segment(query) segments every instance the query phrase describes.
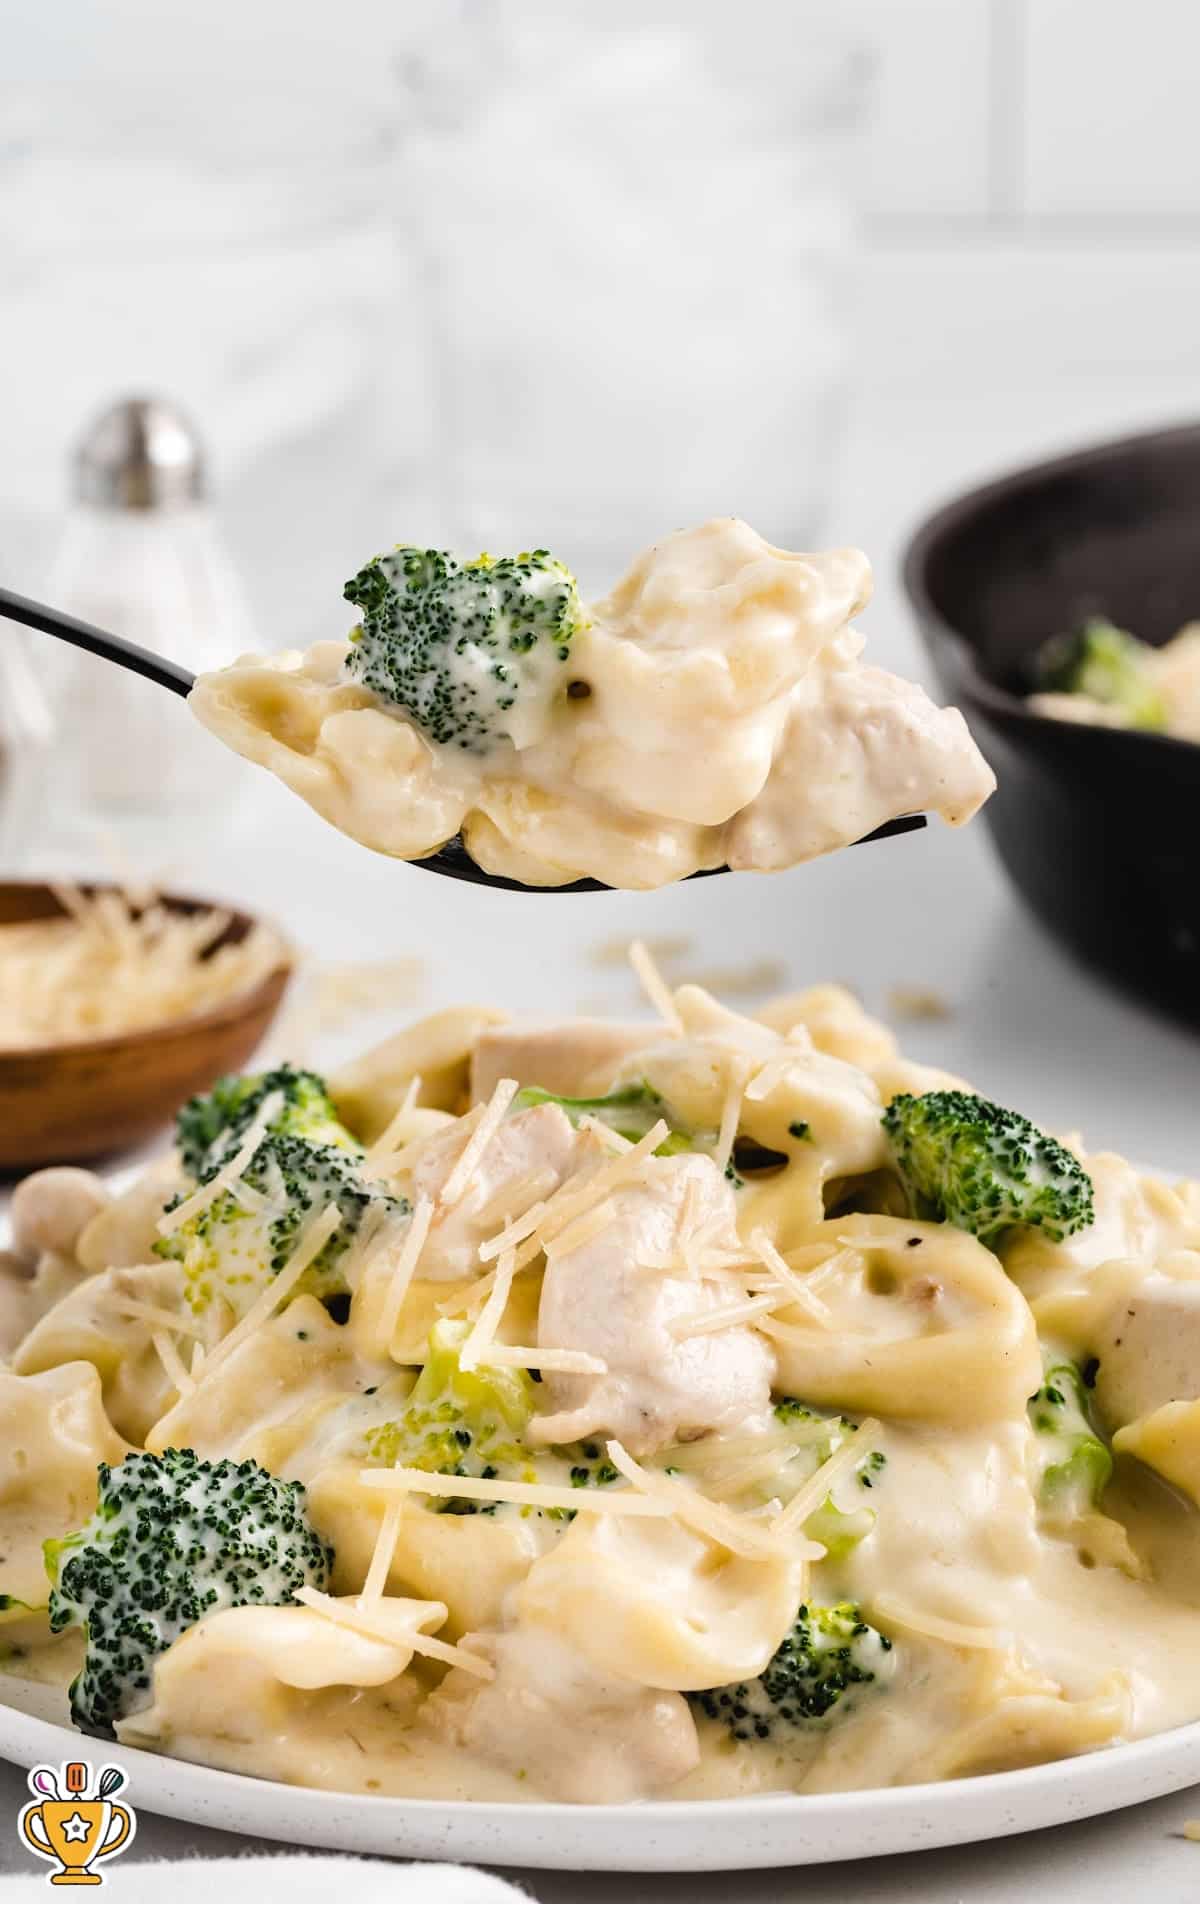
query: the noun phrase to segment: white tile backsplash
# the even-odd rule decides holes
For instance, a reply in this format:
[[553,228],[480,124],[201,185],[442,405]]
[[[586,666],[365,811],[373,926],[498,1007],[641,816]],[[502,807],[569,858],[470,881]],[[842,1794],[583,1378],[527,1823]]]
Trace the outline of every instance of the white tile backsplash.
[[1200,150],[1196,122],[1197,70],[1200,66],[1200,7],[1187,0],[1022,0],[1025,14],[1023,91],[1025,211],[1031,217],[1162,221],[1200,216]]
[[838,19],[872,48],[876,63],[875,118],[868,149],[866,189],[869,214],[876,222],[903,219],[982,219],[987,215],[990,189],[990,141],[991,0],[842,0]]

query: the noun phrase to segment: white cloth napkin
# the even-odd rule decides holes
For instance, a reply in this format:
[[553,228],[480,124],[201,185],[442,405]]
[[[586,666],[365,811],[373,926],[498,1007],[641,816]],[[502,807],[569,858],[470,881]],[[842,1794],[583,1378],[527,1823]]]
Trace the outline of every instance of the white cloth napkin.
[[[298,1854],[271,1856],[250,1854],[235,1857],[116,1863],[103,1867],[106,1894],[119,1905],[127,1901],[140,1905],[190,1905],[191,1900],[207,1905],[218,1899],[222,1905],[342,1905],[350,1898],[358,1905],[387,1901],[387,1905],[492,1905],[493,1901],[526,1901],[526,1893],[477,1868],[446,1864],[410,1863]],[[38,1873],[27,1877],[0,1876],[0,1899],[7,1905],[47,1899],[46,1878]]]

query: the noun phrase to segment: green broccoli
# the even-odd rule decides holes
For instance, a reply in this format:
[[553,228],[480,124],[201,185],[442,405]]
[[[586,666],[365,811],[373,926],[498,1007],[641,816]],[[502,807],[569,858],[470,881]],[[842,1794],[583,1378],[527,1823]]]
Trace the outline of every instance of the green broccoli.
[[85,1527],[63,1539],[45,1542],[51,1631],[81,1627],[86,1643],[84,1666],[70,1689],[72,1718],[78,1727],[112,1736],[115,1721],[149,1704],[154,1659],[206,1613],[231,1606],[291,1604],[300,1586],[326,1587],[334,1556],[306,1519],[303,1485],[278,1479],[253,1461],[201,1462],[191,1449],[169,1449],[160,1454],[132,1453],[117,1467],[99,1464],[97,1509]]
[[[797,1488],[838,1450],[859,1424],[844,1415],[824,1415],[791,1396],[776,1400],[773,1411],[776,1421],[792,1432],[811,1459],[803,1469],[794,1458],[788,1465],[787,1473],[794,1474]],[[872,1531],[877,1516],[867,1505],[843,1512],[829,1494],[803,1525],[806,1536],[824,1546],[827,1560],[840,1561]],[[860,1487],[874,1489],[886,1466],[886,1456],[879,1450],[868,1452],[855,1469]]]
[[1035,666],[1040,690],[1079,694],[1122,710],[1132,727],[1159,730],[1166,726],[1166,708],[1145,667],[1152,650],[1149,646],[1100,616],[1086,620],[1078,630],[1051,638],[1038,653]]
[[199,1182],[205,1181],[235,1154],[265,1102],[278,1093],[280,1106],[266,1128],[272,1132],[294,1134],[320,1143],[350,1150],[358,1149],[354,1138],[341,1122],[324,1080],[315,1073],[285,1064],[266,1072],[223,1076],[207,1093],[194,1096],[181,1108],[176,1119],[177,1144],[184,1169]]
[[881,1685],[893,1675],[896,1663],[892,1641],[864,1620],[860,1606],[847,1600],[830,1606],[801,1605],[790,1631],[758,1678],[689,1695],[707,1717],[724,1723],[735,1740],[779,1740],[794,1732],[853,1712],[862,1688]]
[[296,1294],[308,1293],[327,1300],[347,1292],[342,1260],[373,1204],[396,1218],[408,1214],[408,1201],[360,1175],[360,1155],[333,1144],[319,1143],[288,1133],[267,1131],[241,1176],[242,1183],[265,1200],[264,1206],[240,1196],[236,1186],[222,1191],[209,1205],[155,1243],[156,1254],[183,1264],[187,1300],[196,1312],[204,1310],[218,1292],[241,1314],[271,1278],[284,1268],[296,1248],[303,1227],[331,1203],[336,1205],[342,1219],[296,1286]]
[[446,552],[401,545],[371,561],[345,585],[344,596],[362,611],[362,624],[353,631],[346,667],[350,676],[405,710],[432,741],[474,753],[487,753],[505,738],[523,746],[536,736],[550,700],[567,681],[562,665],[570,659],[572,638],[587,624],[573,575],[544,549],[496,559],[486,554],[466,563]]
[[[288,1263],[304,1224],[333,1202],[343,1219],[306,1273],[298,1290],[329,1299],[346,1293],[340,1262],[370,1207],[377,1203],[396,1217],[407,1213],[408,1203],[361,1176],[362,1147],[340,1120],[321,1076],[286,1064],[264,1073],[224,1076],[211,1090],[188,1101],[177,1116],[177,1141],[184,1166],[200,1185],[210,1182],[237,1152],[265,1108],[269,1113],[263,1136],[240,1178],[257,1197],[240,1199],[236,1186],[222,1192],[210,1205],[154,1245],[157,1255],[183,1263],[188,1301],[196,1311],[205,1308],[218,1288],[238,1312]],[[167,1206],[168,1212],[184,1200],[182,1193]]]
[[1047,1355],[1043,1384],[1028,1401],[1029,1420],[1036,1434],[1042,1470],[1039,1496],[1042,1507],[1057,1521],[1072,1522],[1096,1508],[1113,1471],[1112,1455],[1091,1424],[1081,1371],[1072,1361]]
[[1093,1223],[1093,1184],[1079,1162],[1066,1148],[1019,1114],[964,1091],[949,1090],[895,1097],[882,1117],[896,1167],[918,1215],[944,1221],[972,1233],[989,1247],[1014,1226],[1037,1228],[1055,1242]]
[[[463,1371],[458,1357],[470,1326],[447,1318],[435,1324],[430,1334],[428,1358],[399,1418],[375,1427],[362,1439],[361,1459],[382,1466],[400,1465],[434,1473],[526,1482],[560,1482],[575,1487],[607,1485],[621,1478],[595,1442],[534,1450],[523,1439],[535,1407],[535,1385],[526,1370],[496,1364]],[[497,1505],[455,1497],[429,1499],[434,1512],[495,1514]],[[545,1510],[552,1519],[572,1519],[572,1510]]]
[[557,1104],[575,1126],[584,1115],[607,1125],[632,1142],[638,1142],[661,1118],[673,1126],[667,1138],[657,1147],[656,1156],[674,1155],[692,1149],[692,1134],[674,1126],[672,1112],[660,1095],[644,1080],[614,1090],[605,1096],[591,1099],[565,1097],[536,1087],[523,1088],[513,1100],[514,1109],[518,1110],[548,1103]]

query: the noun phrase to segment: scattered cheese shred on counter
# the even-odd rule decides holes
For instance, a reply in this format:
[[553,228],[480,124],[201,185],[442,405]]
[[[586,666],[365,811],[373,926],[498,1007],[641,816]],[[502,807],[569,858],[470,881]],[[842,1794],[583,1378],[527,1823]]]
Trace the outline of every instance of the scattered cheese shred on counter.
[[631,965],[648,998],[668,1027],[677,1036],[682,1036],[684,1027],[671,990],[654,960],[646,944],[639,939],[631,943],[628,954]]
[[63,885],[53,890],[63,911],[58,915],[0,925],[0,1049],[30,1049],[114,1036],[197,1016],[251,991],[280,966],[293,963],[290,949],[276,929],[257,922],[241,940],[219,943],[231,925],[231,913],[214,907],[186,913],[157,896],[135,905],[134,896],[108,887],[89,892]]

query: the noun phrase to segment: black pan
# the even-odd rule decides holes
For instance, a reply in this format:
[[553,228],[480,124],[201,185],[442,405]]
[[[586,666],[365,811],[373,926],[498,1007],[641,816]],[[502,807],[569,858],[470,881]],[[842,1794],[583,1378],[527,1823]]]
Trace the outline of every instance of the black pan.
[[1151,733],[1085,727],[1030,713],[1023,705],[1033,654],[1046,638],[1098,612],[1157,646],[1200,613],[1200,424],[1115,441],[1014,473],[950,502],[921,525],[905,553],[904,582],[945,696],[961,707],[998,776],[999,788],[984,810],[1002,861],[1032,910],[1081,957],[1144,997],[1200,1025],[1200,746]]

